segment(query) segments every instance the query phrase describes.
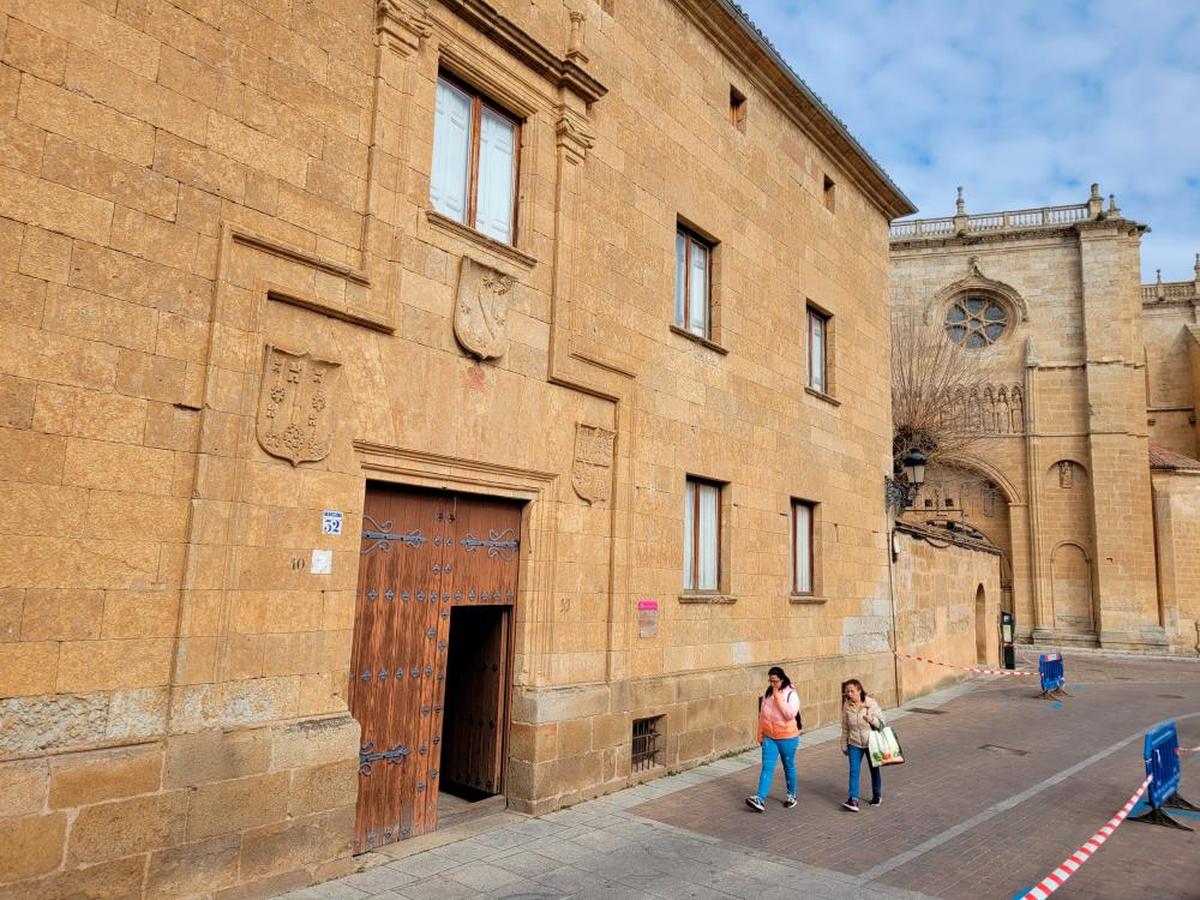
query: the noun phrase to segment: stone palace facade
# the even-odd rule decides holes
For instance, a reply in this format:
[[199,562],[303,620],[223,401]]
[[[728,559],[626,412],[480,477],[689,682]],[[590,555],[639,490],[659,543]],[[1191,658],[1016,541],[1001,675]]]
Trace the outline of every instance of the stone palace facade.
[[[836,716],[839,680],[857,675],[886,703],[895,697],[883,476],[890,470],[888,260],[890,222],[912,205],[729,0],[331,0],[320,2],[150,0],[7,2],[0,17],[0,493],[0,897],[253,895],[282,891],[349,869],[352,855],[437,828],[447,796],[541,812],[752,743],[753,701],[770,663],[789,667],[812,725]],[[1117,630],[1132,642],[1149,632],[1153,560],[1136,558]],[[1144,436],[1114,438],[1104,460],[1145,453]],[[1130,234],[1103,224],[1104,247],[1132,255]]]

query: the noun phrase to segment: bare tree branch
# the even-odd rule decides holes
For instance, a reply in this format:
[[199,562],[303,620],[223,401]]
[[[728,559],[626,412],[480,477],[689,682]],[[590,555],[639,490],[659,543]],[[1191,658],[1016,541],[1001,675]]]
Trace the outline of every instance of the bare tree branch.
[[983,383],[962,347],[948,339],[942,328],[925,326],[917,315],[895,318],[892,324],[892,356],[891,361],[894,468],[900,472],[902,459],[913,449],[924,453],[929,464],[944,463],[975,448],[990,429],[983,423],[973,423],[954,401],[978,391]]

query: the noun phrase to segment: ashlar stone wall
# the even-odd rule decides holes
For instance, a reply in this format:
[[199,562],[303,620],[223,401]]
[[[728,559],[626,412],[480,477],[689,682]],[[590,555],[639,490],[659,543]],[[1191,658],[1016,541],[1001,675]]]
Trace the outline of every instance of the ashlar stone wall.
[[[541,811],[629,783],[631,720],[664,716],[665,754],[651,776],[747,745],[764,668],[779,662],[792,669],[813,725],[834,719],[840,680],[862,676],[885,703],[894,699],[882,476],[889,466],[887,243],[887,221],[911,206],[830,115],[723,5],[697,0],[613,4],[466,0],[234,0],[215,4],[187,0],[11,1],[0,14],[0,490],[8,512],[0,529],[0,831],[0,897],[267,895],[350,869],[361,732],[346,703],[367,481],[506,497],[524,502],[504,790],[514,808]],[[450,71],[522,120],[515,245],[497,243],[430,210],[429,189],[436,78]],[[689,474],[723,482],[722,587],[714,596],[682,596],[682,492]],[[712,339],[698,341],[672,330],[674,237],[681,220],[715,240]],[[455,308],[466,258],[509,285],[504,352],[482,362],[455,338]],[[793,498],[816,503],[816,590],[792,597],[788,522]],[[805,304],[832,315],[828,387],[805,391]],[[310,384],[298,435],[272,422],[295,376]],[[612,435],[612,458],[578,458],[580,426]],[[642,637],[636,604],[656,600],[658,628]],[[730,119],[731,87],[747,99],[742,120]],[[324,531],[326,509],[342,513],[341,535]]]

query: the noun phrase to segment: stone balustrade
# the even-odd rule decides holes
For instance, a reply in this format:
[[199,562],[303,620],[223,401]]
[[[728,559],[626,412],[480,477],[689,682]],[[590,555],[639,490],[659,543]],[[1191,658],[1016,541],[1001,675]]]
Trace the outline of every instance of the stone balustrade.
[[1042,228],[1058,228],[1078,222],[1107,217],[1117,217],[1121,214],[1114,197],[1110,194],[1108,210],[1104,208],[1098,185],[1093,184],[1088,201],[1083,203],[1012,210],[979,214],[966,214],[961,186],[958,190],[955,216],[906,220],[893,223],[890,228],[891,240],[935,239],[968,234],[990,234]]

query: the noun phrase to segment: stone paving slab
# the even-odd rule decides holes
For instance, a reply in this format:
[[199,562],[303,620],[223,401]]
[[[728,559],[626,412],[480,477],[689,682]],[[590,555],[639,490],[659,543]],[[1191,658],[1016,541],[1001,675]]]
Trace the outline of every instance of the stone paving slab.
[[[1141,735],[1148,725],[1175,715],[1184,745],[1200,745],[1200,662],[1071,652],[1068,657],[1068,686],[1077,695],[1057,704],[1037,699],[1031,682],[983,678],[908,703],[944,715],[889,710],[910,762],[884,771],[885,805],[855,815],[841,810],[846,774],[834,727],[806,733],[798,759],[801,805],[784,811],[781,775],[766,815],[749,812],[742,800],[757,782],[757,749],[537,818],[503,812],[362,856],[365,871],[288,895],[303,900],[506,898],[795,898],[1006,898],[1044,876],[1115,813],[1141,781]],[[1066,898],[1200,898],[1200,835],[1128,822],[1056,896]],[[1185,763],[1184,785],[1200,796],[1200,756]]]

